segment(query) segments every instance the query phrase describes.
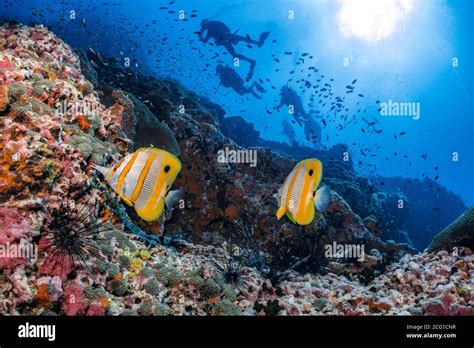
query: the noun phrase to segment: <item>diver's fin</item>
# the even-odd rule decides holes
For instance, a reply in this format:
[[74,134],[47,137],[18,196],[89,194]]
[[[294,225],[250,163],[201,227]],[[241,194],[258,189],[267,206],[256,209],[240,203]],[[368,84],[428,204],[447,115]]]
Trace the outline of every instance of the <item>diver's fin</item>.
[[110,169],[99,165],[93,164],[92,163],[92,168],[96,170],[100,173],[105,177],[109,170]]
[[182,197],[184,192],[182,191],[184,190],[173,190],[168,193],[165,199],[165,204],[167,208],[170,208],[174,206]]
[[260,35],[259,40],[258,47],[262,47],[266,40],[270,34],[270,32],[268,31],[266,32],[264,32]]
[[286,209],[282,207],[281,207],[277,210],[276,215],[278,220],[286,213]]
[[316,194],[314,199],[314,203],[316,208],[318,212],[322,213],[326,210],[329,205],[331,201],[331,192],[328,186],[323,186],[316,191]]

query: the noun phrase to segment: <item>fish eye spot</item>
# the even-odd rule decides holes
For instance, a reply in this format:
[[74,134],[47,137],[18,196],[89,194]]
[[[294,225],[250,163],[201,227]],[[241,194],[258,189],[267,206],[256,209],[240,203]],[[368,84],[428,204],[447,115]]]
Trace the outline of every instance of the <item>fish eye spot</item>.
[[309,176],[312,176],[313,174],[313,169],[310,169],[309,172]]
[[171,166],[167,165],[164,167],[164,172],[167,173],[169,172],[171,168],[169,167]]

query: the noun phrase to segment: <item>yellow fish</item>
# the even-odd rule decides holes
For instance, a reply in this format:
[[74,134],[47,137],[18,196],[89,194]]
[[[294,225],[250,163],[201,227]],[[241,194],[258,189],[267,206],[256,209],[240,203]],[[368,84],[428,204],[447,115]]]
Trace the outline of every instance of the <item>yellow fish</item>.
[[108,183],[120,196],[126,203],[134,208],[140,218],[146,221],[153,221],[159,218],[163,212],[165,204],[169,207],[179,198],[181,191],[169,191],[171,187],[182,167],[180,160],[172,154],[166,151],[155,148],[141,148],[133,153],[126,156],[114,165],[108,168],[97,165],[92,166],[103,175]]
[[322,178],[323,168],[321,161],[317,159],[311,158],[299,162],[286,178],[277,195],[279,209],[276,214],[279,220],[285,213],[292,222],[301,225],[306,225],[311,223],[315,217],[315,210],[321,213],[325,211],[330,202],[330,190],[326,185],[316,190]]

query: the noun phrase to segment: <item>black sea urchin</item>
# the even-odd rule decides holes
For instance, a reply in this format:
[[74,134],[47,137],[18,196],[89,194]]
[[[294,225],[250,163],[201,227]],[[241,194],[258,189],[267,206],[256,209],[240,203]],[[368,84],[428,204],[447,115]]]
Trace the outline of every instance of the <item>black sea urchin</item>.
[[225,282],[238,288],[243,287],[247,284],[247,280],[245,278],[244,272],[245,268],[241,263],[231,258],[225,258],[221,260],[213,260],[214,267],[217,273],[222,277]]
[[113,226],[104,226],[107,217],[101,218],[98,217],[94,206],[88,203],[72,209],[67,209],[65,204],[58,209],[54,209],[43,214],[45,220],[41,233],[39,244],[40,254],[44,256],[44,260],[43,267],[50,273],[64,275],[68,274],[79,265],[86,269],[89,274],[92,275],[90,264],[94,264],[94,261],[105,259],[106,248],[101,246],[101,242],[105,240],[103,236],[106,232],[113,230]]

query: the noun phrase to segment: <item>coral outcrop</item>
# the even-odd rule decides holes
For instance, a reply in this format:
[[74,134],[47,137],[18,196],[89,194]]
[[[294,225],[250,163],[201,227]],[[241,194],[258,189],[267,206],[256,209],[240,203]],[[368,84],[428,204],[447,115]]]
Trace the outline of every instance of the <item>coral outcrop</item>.
[[437,235],[435,237],[427,249],[428,252],[436,252],[440,250],[444,250],[451,251],[451,248],[465,246],[474,249],[474,207],[469,207],[464,213]]

